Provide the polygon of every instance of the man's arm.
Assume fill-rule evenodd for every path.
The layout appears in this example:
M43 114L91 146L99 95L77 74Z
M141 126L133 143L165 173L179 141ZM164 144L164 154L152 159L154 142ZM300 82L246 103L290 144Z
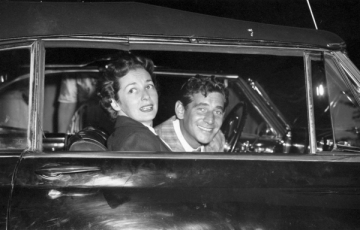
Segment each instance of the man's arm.
M62 79L58 101L59 101L58 114L58 132L62 133L66 132L68 128L72 118L76 110L77 102L77 97L78 91L75 77L69 77L67 76Z
M67 103L59 102L58 117L58 132L63 133L65 133L67 130L71 121L71 119L73 116L75 112L77 103Z

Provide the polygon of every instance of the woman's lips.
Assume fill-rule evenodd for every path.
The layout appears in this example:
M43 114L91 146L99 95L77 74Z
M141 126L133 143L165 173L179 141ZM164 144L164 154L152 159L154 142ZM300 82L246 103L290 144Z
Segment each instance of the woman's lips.
M149 112L153 111L153 105L145 105L147 106L142 106L140 109L140 111L145 112Z

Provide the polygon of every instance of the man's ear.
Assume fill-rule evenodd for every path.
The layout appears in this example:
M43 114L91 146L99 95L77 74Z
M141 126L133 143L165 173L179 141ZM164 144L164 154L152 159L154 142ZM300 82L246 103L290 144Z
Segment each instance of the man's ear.
M118 103L113 99L111 99L111 107L116 111L120 111L121 109Z
M182 102L181 101L177 101L175 105L175 112L178 119L183 119L184 117L185 112L185 108Z

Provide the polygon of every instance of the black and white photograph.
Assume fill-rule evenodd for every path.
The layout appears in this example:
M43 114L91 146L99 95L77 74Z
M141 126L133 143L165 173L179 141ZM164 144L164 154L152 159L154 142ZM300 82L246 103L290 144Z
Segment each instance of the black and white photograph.
M8 0L0 2L0 230L205 230L356 230L360 228L360 0L145 0L45 1Z

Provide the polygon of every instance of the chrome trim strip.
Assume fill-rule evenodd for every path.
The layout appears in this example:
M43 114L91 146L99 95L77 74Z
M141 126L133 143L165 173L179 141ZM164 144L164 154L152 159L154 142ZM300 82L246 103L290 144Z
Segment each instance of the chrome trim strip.
M42 148L42 128L43 104L44 96L43 92L45 65L45 50L44 45L42 40L36 40L31 48L30 78L30 90L29 95L31 99L29 101L29 109L30 107L29 116L29 127L28 132L29 150L34 151Z
M23 157L23 159L63 159L67 158L92 159L144 159L181 160L228 160L251 161L267 161L290 162L360 162L360 154L337 152L325 152L314 154L290 155L286 154L280 155L258 154L251 155L231 154L218 153L216 154L200 154L178 153L164 153L142 152L128 152L126 153L122 152L109 151L105 152L71 152L51 153L27 152Z
M312 89L312 81L311 76L312 74L310 54L309 52L304 52L304 62L306 86L306 92L308 119L309 138L310 154L316 154L317 145L316 140L315 124L314 111L314 107Z
M33 41L24 41L26 42L22 41L24 42L11 43L7 44L0 44L0 49L1 51L6 50L22 49L26 48L30 48L33 43Z

